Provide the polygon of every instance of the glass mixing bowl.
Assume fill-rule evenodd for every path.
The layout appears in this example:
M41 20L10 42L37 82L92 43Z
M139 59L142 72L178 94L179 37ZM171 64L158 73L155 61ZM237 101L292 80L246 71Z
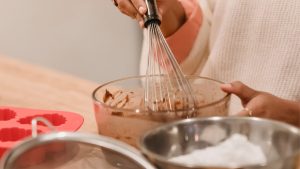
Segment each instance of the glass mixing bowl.
M222 82L212 79L198 76L187 76L187 78L191 84L194 96L198 99L198 104L194 109L170 111L161 111L157 112L149 111L144 105L144 83L147 76L135 76L133 77L128 77L108 82L101 85L94 90L92 96L93 97L95 116L99 134L111 137L125 142L136 147L139 138L144 132L161 124L177 120L196 117L221 116L228 116L228 103L231 96L220 89L220 85Z

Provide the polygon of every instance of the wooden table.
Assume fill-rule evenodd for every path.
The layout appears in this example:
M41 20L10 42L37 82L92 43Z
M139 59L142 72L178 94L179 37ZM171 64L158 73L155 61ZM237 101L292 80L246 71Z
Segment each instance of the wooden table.
M92 82L75 77L70 75L33 65L22 62L11 58L0 56L0 106L5 106L24 107L40 109L59 110L75 112L81 114L84 118L84 123L80 130L84 132L97 133L96 123L94 117L91 94L94 88L96 88L97 84ZM300 164L298 168L300 169Z
M8 57L0 56L0 106L6 106L23 107L39 109L70 111L81 114L84 118L84 123L80 130L86 132L96 133L97 129L94 117L91 94L94 88L96 88L97 84L89 81L85 80L66 74L34 65L28 64Z

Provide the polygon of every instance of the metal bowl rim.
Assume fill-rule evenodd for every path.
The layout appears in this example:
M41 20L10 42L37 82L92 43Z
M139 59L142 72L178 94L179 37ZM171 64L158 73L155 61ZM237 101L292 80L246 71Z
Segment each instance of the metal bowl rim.
M127 144L115 139L105 136L94 134L89 133L77 132L60 131L58 132L54 132L50 133L40 134L36 137L32 137L25 139L17 144L11 149L5 152L0 162L0 169L4 169L12 164L11 162L17 159L19 155L36 146L40 145L54 141L67 141L76 142L84 144L89 144L95 146L104 147L119 153L131 159L137 163L148 169L156 169L142 154L142 153L135 148Z

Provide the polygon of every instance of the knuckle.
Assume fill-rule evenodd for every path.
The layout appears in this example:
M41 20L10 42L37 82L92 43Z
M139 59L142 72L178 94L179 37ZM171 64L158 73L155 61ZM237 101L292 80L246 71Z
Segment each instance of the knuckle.
M128 11L124 8L119 5L118 7L121 13L126 14L124 15L128 15Z
M258 111L259 112L264 112L265 111L267 106L265 101L260 101L262 102L257 102L255 106L255 107Z
M136 19L136 17L137 13L133 11L129 11L129 14L132 19Z
M130 7L128 7L128 6L124 1L120 1L118 5L118 7L121 13L122 13L132 18L135 18L136 14L136 12L132 11Z
M132 3L137 6L139 6L139 5L143 4L144 1L142 0L132 0Z
M143 18L138 14L140 13L135 13L134 17L135 15L135 19L140 20Z
M118 1L118 8L121 10L126 10L126 5L124 1Z
M126 14L124 15L128 15L125 10L121 9L119 9L121 13Z
M244 86L242 82L238 81L234 81L233 83L232 81L232 85L236 88L237 91L242 91Z

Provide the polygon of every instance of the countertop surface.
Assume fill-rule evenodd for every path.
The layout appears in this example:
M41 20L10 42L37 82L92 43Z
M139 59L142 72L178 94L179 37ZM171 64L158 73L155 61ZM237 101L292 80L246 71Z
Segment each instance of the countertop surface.
M84 117L84 123L80 130L81 132L96 133L97 131L96 122L94 117L92 97L91 98L92 91L99 85L93 82L76 77L67 74L42 67L0 55L0 106L8 106L28 108L38 109L55 110L68 111L80 114ZM300 164L297 168L300 169Z
M0 106L8 106L28 108L38 109L55 110L68 111L80 114L84 117L84 123L80 130L83 132L96 133L97 131L93 108L93 104L91 94L98 84L76 77L60 72L48 69L10 58L11 57L0 56Z

